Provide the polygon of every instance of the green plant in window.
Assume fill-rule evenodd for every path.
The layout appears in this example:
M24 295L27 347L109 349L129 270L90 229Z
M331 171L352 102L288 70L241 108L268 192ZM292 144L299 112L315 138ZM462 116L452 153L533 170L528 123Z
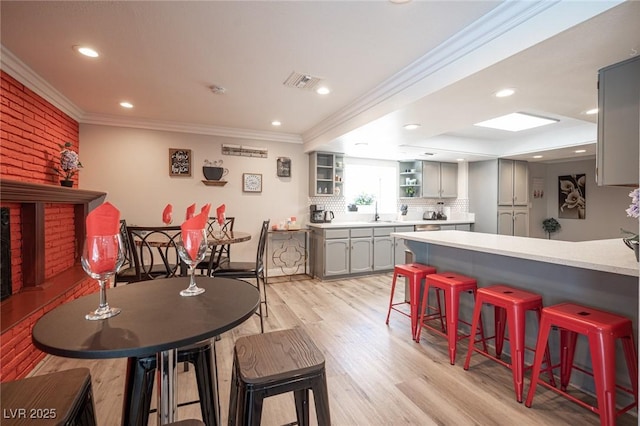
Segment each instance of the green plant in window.
M374 196L371 194L369 194L362 192L355 198L354 203L357 205L370 205L372 204L374 200Z

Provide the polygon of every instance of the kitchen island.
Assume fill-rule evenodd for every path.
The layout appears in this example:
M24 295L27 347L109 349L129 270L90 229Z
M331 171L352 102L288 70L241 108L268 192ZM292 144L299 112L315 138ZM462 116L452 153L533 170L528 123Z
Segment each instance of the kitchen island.
M633 251L626 247L621 238L608 240L572 242L459 231L441 231L437 232L405 232L393 233L392 237L401 238L413 253L416 262L432 265L440 271L454 271L476 278L479 288L500 283L532 291L542 295L545 306L568 301L606 310L626 316L632 320L637 343L638 323L638 264ZM581 367L591 370L590 359L586 345L580 337L575 359ZM571 383L589 392L593 392L591 378L574 371ZM527 347L535 346L537 327L534 316L530 314L527 318ZM617 351L617 372L619 383L629 385L623 354ZM469 320L473 309L473 301L465 297L461 302L461 318ZM489 336L493 334L492 315L487 309L484 320L485 329ZM553 358L557 357L557 338L551 341ZM527 353L527 363L532 361L532 354Z

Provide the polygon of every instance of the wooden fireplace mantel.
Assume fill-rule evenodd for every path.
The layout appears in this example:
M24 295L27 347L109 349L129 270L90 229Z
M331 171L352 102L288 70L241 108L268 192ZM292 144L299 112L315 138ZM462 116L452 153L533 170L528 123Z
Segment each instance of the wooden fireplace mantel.
M75 239L76 243L75 258L79 260L85 235L85 220L87 213L103 202L107 194L103 192L77 189L51 185L10 180L2 178L0 182L0 201L10 203L21 203L22 239L22 257L23 287L33 287L42 284L45 279L45 203L51 203L74 204Z

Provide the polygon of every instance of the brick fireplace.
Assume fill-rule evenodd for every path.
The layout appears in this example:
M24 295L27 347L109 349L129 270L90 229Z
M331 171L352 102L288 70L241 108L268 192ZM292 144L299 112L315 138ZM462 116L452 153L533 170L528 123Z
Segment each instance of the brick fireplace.
M10 228L9 234L11 295L0 303L0 381L5 382L26 376L45 355L34 347L31 340L31 330L37 319L56 306L85 294L97 292L97 285L84 272L79 264L79 252L84 236L84 219L88 211L104 199L105 193L78 189L61 187L58 175L52 170L57 164L61 145L68 141L79 153L79 127L77 122L2 70L0 74L0 114L2 154L0 158L0 197Z

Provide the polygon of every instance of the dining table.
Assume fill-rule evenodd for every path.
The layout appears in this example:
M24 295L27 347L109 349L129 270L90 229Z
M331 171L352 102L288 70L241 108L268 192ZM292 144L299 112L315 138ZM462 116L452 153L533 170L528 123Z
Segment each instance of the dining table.
M256 287L246 282L234 279L198 276L197 285L205 289L204 293L191 297L180 296L179 292L190 284L188 276L144 281L109 289L108 298L110 305L121 308L121 313L105 320L91 321L85 319L85 314L98 306L98 293L87 295L54 308L39 319L33 327L32 336L35 347L47 353L62 357L85 359L100 359L130 357L142 357L156 354L158 370L158 424L166 424L175 421L177 406L175 387L177 376L177 352L179 348L213 338L241 324L254 314L260 303L260 296ZM218 400L217 389L214 389L214 397ZM220 422L219 411L215 416Z

